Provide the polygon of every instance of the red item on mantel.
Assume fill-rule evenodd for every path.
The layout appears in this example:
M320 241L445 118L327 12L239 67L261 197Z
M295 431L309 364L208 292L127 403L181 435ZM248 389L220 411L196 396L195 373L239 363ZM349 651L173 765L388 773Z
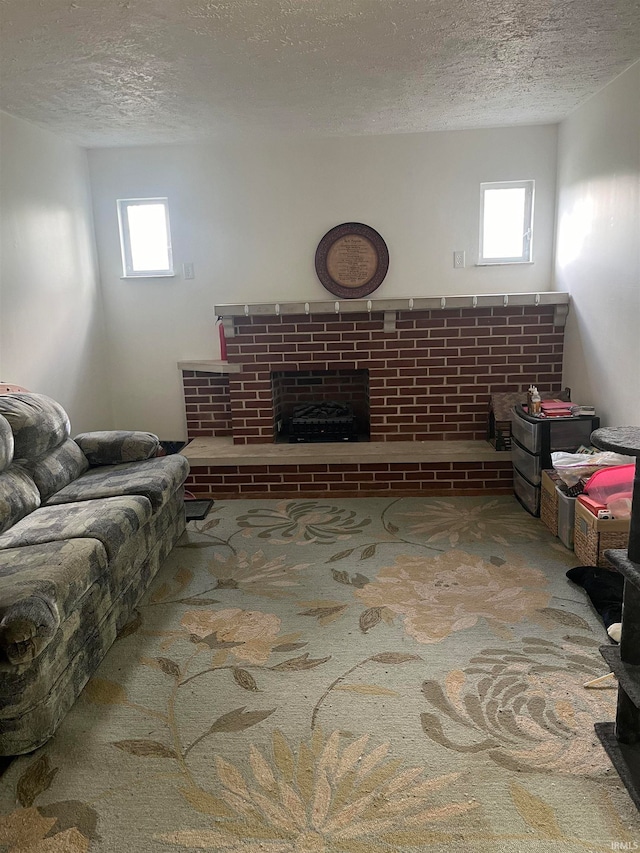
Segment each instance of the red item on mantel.
M227 350L225 333L224 328L222 321L219 321L218 325L220 346L220 356L222 361L227 361Z

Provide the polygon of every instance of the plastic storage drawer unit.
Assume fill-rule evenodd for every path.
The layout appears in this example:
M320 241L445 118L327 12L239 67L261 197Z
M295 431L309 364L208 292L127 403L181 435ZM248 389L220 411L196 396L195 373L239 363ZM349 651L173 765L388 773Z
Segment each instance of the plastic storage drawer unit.
M514 492L525 508L534 515L540 515L542 471L552 467L551 453L555 451L574 451L581 445L589 445L591 432L599 427L599 418L594 416L579 416L563 418L538 418L528 415L520 404L512 408L512 442L511 449L514 468ZM531 493L532 488L536 494Z
M535 486L528 482L526 478L520 475L517 469L514 469L514 491L516 496L527 511L535 516L539 516L540 510L540 488Z
M512 441L512 445L511 449L513 465L530 483L537 486L541 483L542 470L541 465L541 455L529 453L516 441Z
M581 445L590 445L590 434L599 427L599 418L595 416L577 416L565 418L538 418L528 415L521 405L516 405L512 411L512 435L526 451L543 456L543 468L550 468L550 453L556 451L566 451L573 452Z
M526 450L533 454L539 454L541 449L542 435L541 424L541 420L528 419L520 406L515 406L514 411L515 415L512 420L512 437Z

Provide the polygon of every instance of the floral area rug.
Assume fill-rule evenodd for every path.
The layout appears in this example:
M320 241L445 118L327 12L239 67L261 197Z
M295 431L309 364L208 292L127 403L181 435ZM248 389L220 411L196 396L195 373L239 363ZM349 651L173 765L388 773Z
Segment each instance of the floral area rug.
M584 690L583 682L608 672L597 647L608 640L583 591L564 577L576 558L509 497L501 498L232 501L216 503L205 521L191 523L132 618L52 740L36 753L14 760L0 781L0 851L48 853L174 853L207 850L229 853L376 853L465 850L579 853L633 848L640 838L640 819L595 735L593 723L615 719L615 690Z

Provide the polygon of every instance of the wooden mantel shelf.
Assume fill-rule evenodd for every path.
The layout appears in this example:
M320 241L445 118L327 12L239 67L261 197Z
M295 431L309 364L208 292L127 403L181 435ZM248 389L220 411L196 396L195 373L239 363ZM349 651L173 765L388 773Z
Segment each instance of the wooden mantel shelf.
M565 292L550 292L530 293L491 294L411 297L380 299L362 299L297 302L242 303L213 305L215 315L221 317L254 316L267 316L339 313L360 313L394 311L431 310L517 306L536 306L540 305L565 306L569 304L570 296Z
M389 333L395 331L398 312L450 310L455 309L472 309L537 306L554 306L554 326L561 327L565 325L570 298L569 292L550 292L528 293L460 295L377 299L362 299L300 302L227 304L214 305L214 315L221 317L227 338L233 338L236 332L234 318L241 317L281 317L295 315L344 314L382 312L384 316L384 330Z

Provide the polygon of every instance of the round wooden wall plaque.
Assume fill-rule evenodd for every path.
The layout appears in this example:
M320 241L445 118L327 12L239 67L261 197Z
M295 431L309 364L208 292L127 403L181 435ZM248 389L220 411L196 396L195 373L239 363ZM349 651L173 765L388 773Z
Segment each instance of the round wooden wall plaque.
M381 235L372 228L361 223L345 223L335 227L325 234L317 248L315 258L315 266L317 274L323 286L333 294L342 298L361 298L368 295L378 288L387 274L389 263L388 249Z

